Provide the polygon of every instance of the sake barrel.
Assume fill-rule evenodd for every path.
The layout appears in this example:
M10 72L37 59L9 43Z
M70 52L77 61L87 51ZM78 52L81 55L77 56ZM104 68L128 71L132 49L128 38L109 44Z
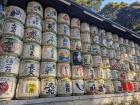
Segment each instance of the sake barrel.
M71 68L69 63L57 63L57 78L71 78Z
M91 43L90 36L91 35L87 32L83 32L85 33L81 33L81 42L84 43Z
M100 56L95 56L91 57L93 58L93 67L102 67L103 65L102 61L102 57Z
M124 45L127 46L129 45L129 40L128 39L124 39Z
M77 51L73 51L71 54L71 57L73 65L81 65L83 62L83 58L81 52Z
M105 94L106 93L105 82L103 79L100 79L95 81L98 87L97 92L100 96L100 94Z
M105 47L101 47L101 56L104 57L108 57L109 53L108 55L108 49Z
M31 28L29 27L34 28L35 28L41 31L42 31L42 22L41 18L37 15L33 14L28 14L27 18L26 19L26 28Z
M126 53L126 46L122 45L121 47L120 45L120 49L121 53Z
M94 70L92 66L83 66L83 68L84 80L93 79L94 77Z
M40 86L41 84L40 95L42 97L55 97L57 94L57 80L53 78L44 78L46 79L41 79L41 81Z
M11 20L6 20L4 24L3 33L2 35L5 36L10 35L13 36L11 35L16 36L21 39L22 39L24 35L24 28L23 24L18 21L14 20L9 19Z
M116 59L120 60L121 59L121 55L120 57L121 53L119 50L115 50L116 55Z
M137 50L139 47L139 46L136 42L134 45Z
M71 21L71 28L76 28L80 29L80 20L77 18L72 18Z
M133 41L129 41L129 46L131 47L135 47L135 45Z
M83 50L82 49L82 45L80 40L72 39L70 42L70 47L72 51L78 50L79 51Z
M139 64L135 64L135 70L136 72L140 72L140 65Z
M60 36L59 38L58 36L58 48L63 48L70 49L70 41L69 37L64 36Z
M82 52L85 53L91 53L92 49L91 44L87 43L82 43Z
M43 46L42 49L42 60L44 61L45 60L52 61L56 62L57 60L57 49L55 47L51 46ZM58 51L58 55L59 57L59 53Z
M16 83L16 78L12 77L2 76L0 76L0 88L1 86L0 91L1 91L0 100L9 100L13 98L15 93Z
M120 66L119 61L115 59L111 59L110 62L110 68L113 70L119 70Z
M114 42L118 42L119 40L119 38L117 34L113 34L113 40Z
M119 71L117 70L111 70L112 79L114 80L118 80L119 78Z
M11 55L16 57L20 56L22 52L23 42L17 38L13 36L6 36L2 38L1 37L0 44L0 55L6 55L4 54L8 55Z
M12 76L17 76L18 74L20 62L20 59L16 57L10 56L0 56L0 74L8 75L9 77L9 75Z
M133 82L134 86L134 91L137 92L139 91L139 82Z
M113 48L116 50L120 50L120 47L118 42L114 42L113 44Z
M131 48L132 53L131 51L132 55L135 55L136 51L136 50L133 46L133 48Z
M123 54L122 52L121 56L121 60L124 61L129 61L128 54L123 53L125 54Z
M84 81L81 79L75 79L77 80L72 80L72 89L73 95L77 95L75 96L79 95L83 95L84 93Z
M27 14L34 14L39 15L42 19L43 17L43 7L41 6L42 5L37 2L33 1L29 2L28 1L27 10Z
M113 48L114 46L113 45L113 41L112 40L108 40L107 43L107 47L109 48Z
M124 38L120 37L119 39L119 43L120 45L124 45Z
M80 28L81 32L85 32L89 33L90 32L90 28L88 23L84 22L82 24L81 22L81 27Z
M26 28L24 36L24 40L23 38L24 42L34 42L40 44L41 44L42 40L44 37L42 39L42 34L40 30L33 28Z
M24 10L19 7L15 6L8 6L5 11L5 15L8 20L10 18L13 19L20 21L23 25L25 22L26 14Z
M19 99L30 99L39 97L40 92L39 94L40 88L40 84L39 80L35 77L26 77L28 78L23 78L19 79L17 86L16 93L16 98Z
M55 33L51 32L44 32L42 35L42 45L45 45L57 47L57 38Z
M107 35L106 39L109 40L113 40L113 37L111 32L106 32L106 37Z
M80 34L80 29L76 28L72 28L70 31L70 38L73 39L79 39L80 40L81 39Z
M92 47L91 50L91 54L94 55L101 55L101 49L99 45L98 44L94 44L90 47Z
M109 59L108 57L102 57L103 67L104 68L110 68L110 64Z
M20 65L19 76L20 77L39 77L40 65L41 64L37 61L31 60L22 60Z
M122 93L123 91L122 85L120 81L113 81L114 87L116 93Z
M99 30L98 29L96 26L90 26L90 33L95 36L96 35L97 35Z
M58 16L58 23L62 23L70 25L70 18L68 14L64 13L59 13Z
M93 36L92 41L97 44L100 44L100 37L96 35L97 36Z
M61 35L70 37L70 29L69 25L65 24L58 24L58 33L57 33L60 37Z
M104 69L105 73L105 79L107 80L111 80L112 79L111 70L109 68L105 68L107 69Z
M44 20L43 25L43 31L46 32L52 32L56 34L57 32L57 22L53 19L48 18Z
M106 38L101 37L100 40L100 44L105 47L107 47L107 42Z
M121 66L120 64L121 70L127 71L131 71L130 70L129 62L121 62Z
M83 64L85 65L89 65L93 66L93 60L91 54L83 54Z
M83 70L83 66L79 65L72 65L72 79L80 79L81 78L82 79L84 75L83 72L84 74Z
M72 81L71 80L67 78L62 78L64 79L58 79L58 83L57 88L58 86L57 91L58 96L70 96L72 93Z
M25 59L39 60L41 59L41 46L39 44L35 43L24 43L22 55L22 58Z
M84 87L85 91L84 89L85 93L85 94L90 95L92 95L96 93L97 89L97 87L94 80L85 80L84 83L85 89Z
M119 80L127 80L127 75L126 71L120 71L119 74Z
M102 37L106 38L106 31L104 29L100 29L99 32L99 36Z
M58 55L57 54L58 58L57 57L58 61L59 62L70 62L71 61L70 54L70 50L66 49L58 49L58 53L57 51Z
M127 74L127 79L131 81L134 81L135 80L134 76L135 78L135 72L131 71L128 71Z
M57 12L55 8L51 7L46 7L45 10L44 17L47 18L51 18L55 20L57 20Z
M116 58L116 54L114 49L108 49L109 55L109 59L113 59Z
M114 91L114 86L112 81L110 80L106 80L105 83L106 92L107 94L111 94L114 93L115 89Z
M40 76L41 78L52 77L56 77L56 63L54 62L45 61L41 62Z
M94 68L94 79L104 79L105 77L105 73L103 69L101 68Z

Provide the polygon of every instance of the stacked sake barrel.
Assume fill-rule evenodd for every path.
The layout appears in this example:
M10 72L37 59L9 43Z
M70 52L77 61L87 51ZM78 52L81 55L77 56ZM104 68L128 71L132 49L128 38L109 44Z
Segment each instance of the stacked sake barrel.
M71 78L71 72L70 61L71 63L70 54L70 18L68 14L64 13L59 13L58 16L58 44L57 48L58 46L58 52L57 50L58 56L57 70L58 86L58 96L70 96L72 93L72 82L70 78Z
M0 39L2 37L2 33L4 25L5 13L4 8L5 10L5 5L4 7L1 3L1 9L0 13L1 11L0 16Z
M121 54L120 50L119 39L118 35L114 34L113 35L113 45L112 43L113 48L115 51L115 59L110 59L110 67L112 76L112 80L114 84L114 88L116 93L120 93L123 92L121 81L119 80L120 66L120 59L121 59L120 55L121 57L120 53Z
M82 38L81 34L83 33L80 33L80 26L81 28L80 20L77 18L72 18L71 21L71 56L72 64L71 62L72 78L72 89L73 95L83 95L84 93L84 88L83 73L83 69L82 62L83 64L82 53L82 44L81 42Z
M1 40L0 41L1 42L0 45L0 88L1 86L0 91L1 91L0 100L6 100L11 99L14 97L16 85L16 78L18 74L19 70L20 61L20 57L22 52L23 44L22 40L24 35L24 27L26 15L23 9L20 8L15 6L9 6L6 8L5 15L6 15L4 23L4 27Z
M57 12L54 8L50 7L46 7L45 9L44 16L43 32L42 39L42 55L41 68L40 73L41 83L40 87L41 87L40 91L41 89L40 96L43 97L52 97L56 96L57 92L57 88L56 71L57 54Z
M19 75L19 80L17 85L16 96L17 99L28 99L32 98L39 97L39 89L40 83L38 78L39 76L40 66L41 54L41 50L42 28L42 23L41 25L43 14L43 9L41 5L37 2L31 1L33 2L29 2L27 6L27 15L25 27L25 31L24 40L23 38L24 43L21 60Z

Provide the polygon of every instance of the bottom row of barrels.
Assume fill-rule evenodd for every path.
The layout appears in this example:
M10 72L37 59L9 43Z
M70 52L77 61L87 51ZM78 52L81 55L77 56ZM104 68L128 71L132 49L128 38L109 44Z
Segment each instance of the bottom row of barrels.
M110 80L87 80L83 81L82 79L76 79L71 81L71 80L67 78L59 79L51 78L41 79L41 83L38 78L34 77L21 78L17 81L16 78L3 76L4 77L0 77L0 100L7 100L11 99L15 97L17 99L27 99L39 97L50 97L61 96L80 95L86 94L88 95L99 94L103 94L107 93L110 94L115 92L119 93L124 92L128 92L139 91L140 87L140 86L139 82L131 82L125 81L127 82L113 81L113 82ZM16 85L17 82L17 86Z

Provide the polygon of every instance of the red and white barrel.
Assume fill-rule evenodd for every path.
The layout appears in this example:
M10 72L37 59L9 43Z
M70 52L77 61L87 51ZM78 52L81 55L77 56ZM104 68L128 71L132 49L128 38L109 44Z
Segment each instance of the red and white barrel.
M81 79L75 79L77 80L72 80L72 89L73 95L83 95L84 93L84 81Z
M82 43L82 52L85 53L91 53L91 44L87 43Z
M46 79L41 79L40 88L40 96L43 97L55 97L57 94L57 79L51 78L44 78Z
M80 40L76 40L74 39L70 41L70 47L72 51L78 50L79 51L83 50L82 49L82 45Z
M80 29L80 20L77 18L72 18L71 21L71 28L76 28Z
M98 28L95 26L90 26L90 32L93 36L98 35Z
M24 42L34 42L40 44L41 44L43 37L42 39L42 34L40 30L33 28L26 28L24 36L24 40L23 38Z
M35 28L41 31L42 31L42 22L41 18L37 15L33 14L29 14L26 19L26 28Z
M71 78L71 68L69 63L57 63L57 78Z
M39 77L40 65L41 64L37 61L31 60L22 60L20 66L19 73L19 77Z
M39 15L42 19L43 17L43 7L41 6L42 5L37 2L33 1L29 2L28 1L27 10L27 14L34 14Z
M46 7L45 10L44 17L47 18L51 18L55 20L57 20L57 12L55 8L51 7Z
M64 13L59 13L58 16L58 23L62 23L70 25L70 18L68 14Z
M113 34L113 40L114 42L118 42L119 40L119 38L117 34Z
M19 79L17 86L16 93L16 98L19 99L30 99L39 97L40 92L39 94L40 90L40 83L38 79L39 78L33 77L26 77L28 78L23 78Z
M86 32L82 33L81 34L81 42L84 43L91 43L90 33Z
M58 96L70 96L72 93L72 83L71 79L65 78L61 79L58 79L58 83L57 88L58 86L57 91Z
M1 86L0 90L1 94L0 92L0 100L10 100L14 97L16 85L16 78L12 77L0 76L0 88Z
M100 56L94 56L92 57L93 59L93 67L102 67L103 66L102 57Z
M94 68L94 79L104 79L105 77L105 73L103 69L101 68Z
M11 20L6 20L4 23L3 33L2 36L12 35L10 36L14 35L12 36L16 36L21 39L22 39L24 35L24 28L23 24L18 21L10 19Z
M80 40L81 38L80 33L80 29L74 28L73 27L70 31L70 38L72 39L76 39Z
M51 32L44 32L42 35L42 45L45 45L57 47L57 38L55 33Z
M22 52L23 42L17 38L13 36L6 36L2 38L1 37L0 44L0 55L6 55L4 54L8 55L11 55L17 57L19 57L20 56Z
M59 36L58 39L58 46L56 47L61 48L71 49L70 48L70 41L69 37L63 36Z
M81 23L81 29L80 27L81 32L88 32L89 33L90 32L90 28L88 23L84 22L85 23Z
M111 70L112 79L114 80L118 80L119 78L119 71L117 70Z
M113 59L111 60L110 61L110 68L113 70L119 70L120 66L120 64L118 60L114 59Z
M93 61L92 56L91 54L83 54L83 64L86 65L91 65L92 66L93 65Z
M116 93L122 93L123 91L122 85L120 81L113 81L114 87Z
M9 75L13 76L17 76L19 71L20 59L16 57L10 56L0 56L0 74L8 75L9 77Z
M108 57L102 57L103 67L104 68L110 68L110 64L109 59Z
M94 77L94 70L92 66L84 66L83 68L84 80L93 79Z
M83 66L79 65L72 65L72 79L77 79L81 78L82 79L84 77Z
M41 62L40 76L41 78L52 77L56 77L56 63L55 62L51 62L47 61L45 62Z
M98 44L94 44L90 47L92 47L91 50L91 54L94 55L101 55L101 49L99 45Z
M8 20L10 18L13 19L20 21L23 25L25 22L26 14L24 10L19 7L15 6L8 6L5 11L5 15Z
M57 60L57 49L55 47L51 46L43 46L42 49L42 60L45 61L45 60L52 61L56 62Z
M39 44L35 43L24 43L22 55L22 58L25 59L39 60L41 59L41 46Z
M70 54L70 50L66 49L58 49L57 54L58 52L57 57L58 62L71 62Z
M54 19L48 18L44 20L43 25L43 31L46 32L52 32L56 34L57 32L57 23Z
M85 88L84 86L85 91L84 89L85 93L85 94L90 95L92 95L96 93L97 89L97 87L94 80L92 79L90 80L85 80L84 83Z
M70 37L70 29L69 25L65 24L58 24L58 25L57 29L58 27L58 33L57 33L60 37L61 35Z

